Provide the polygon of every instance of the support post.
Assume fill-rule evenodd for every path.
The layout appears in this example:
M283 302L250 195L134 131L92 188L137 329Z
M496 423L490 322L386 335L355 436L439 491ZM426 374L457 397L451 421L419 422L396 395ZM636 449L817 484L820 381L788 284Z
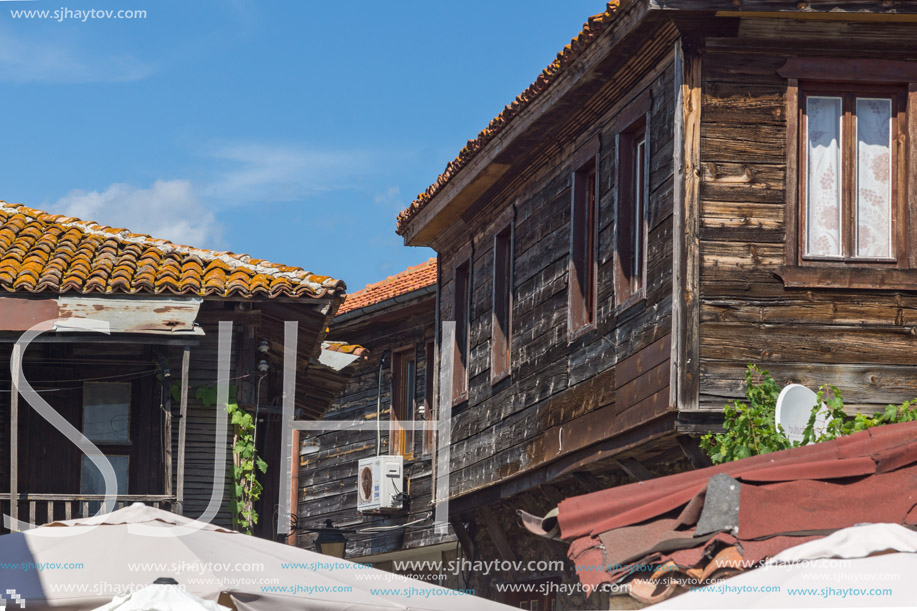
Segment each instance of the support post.
M176 512L183 515L184 485L185 455L187 424L188 391L189 383L190 347L186 345L183 349L181 375L180 410L180 417L179 421L176 478Z
M22 362L21 344L13 344L11 362L13 374L10 407L11 405L10 434L10 509L9 514L14 521L19 518L18 505L19 496L18 485L18 463L19 415L18 411L19 401L19 385Z
M162 435L163 439L162 450L163 448L163 493L171 497L173 490L173 480L172 482L173 468L172 433L172 397L170 388L165 388L165 397L162 407L164 414ZM171 377L163 376L162 384L166 387Z

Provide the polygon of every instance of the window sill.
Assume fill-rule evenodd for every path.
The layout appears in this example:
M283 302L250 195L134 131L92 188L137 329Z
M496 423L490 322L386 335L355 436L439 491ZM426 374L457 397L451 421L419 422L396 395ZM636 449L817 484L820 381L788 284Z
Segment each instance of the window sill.
M861 267L813 266L782 266L775 272L787 288L817 288L867 290L917 290L917 270Z
M596 324L594 320L591 322L573 329L574 328L568 328L567 341L568 345L572 344L584 336L596 329Z
M614 314L616 318L620 317L626 314L629 310L645 303L646 298L645 293L645 289L641 287L639 290L620 303L616 304L614 310Z
M511 373L511 369L508 369L496 375L492 375L490 378L490 385L492 386L496 385L506 379L510 377Z

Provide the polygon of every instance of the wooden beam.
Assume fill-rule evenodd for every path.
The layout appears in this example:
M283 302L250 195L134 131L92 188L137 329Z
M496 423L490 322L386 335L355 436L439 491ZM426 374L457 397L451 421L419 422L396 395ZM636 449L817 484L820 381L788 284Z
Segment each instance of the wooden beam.
M640 481L646 481L654 478L654 475L640 462L633 458L622 458L617 461L621 469L635 480Z
M832 15L847 19L862 17L906 18L908 13L914 13L917 9L908 2L892 2L884 0L810 0L803 2L799 0L650 0L648 4L651 10L686 11L716 11L717 15L736 16L811 18L818 16L822 18Z
M105 336L87 333L68 335L41 335L33 339L29 344L125 344L134 346L139 345L184 346L194 346L199 345L200 335L189 335L184 338L178 338L166 335L146 334L148 335L124 334ZM8 344L17 342L20 338L21 334L0 335L0 344Z
M182 361L180 403L180 414L178 437L176 477L176 513L183 514L184 487L185 453L187 426L188 391L189 381L190 347L186 346L183 350Z
M167 377L163 376L162 384L164 387L165 398L161 408L163 411L163 429L162 433L163 441L163 492L171 497L173 489L173 480L172 482L173 468L172 433L172 401L171 390L168 386L171 376Z
M683 435L676 438L678 444L693 466L698 469L704 468L712 466L712 462L700 447L697 438L691 436Z
M514 564L517 560L515 553L506 538L504 530L499 524L491 509L487 506L483 506L478 510L478 514L481 518L489 537L503 560ZM517 573L513 568L509 572L514 582L520 582Z
M21 345L17 343L13 345L11 360L12 369L16 373L13 379L10 404L11 408L10 425L10 510L9 514L13 520L18 520L18 501L19 497L18 480L18 453L19 419L18 411L19 399L19 384L22 361Z
M585 487L588 492L595 492L605 488L597 478L591 473L587 471L576 471L572 474L579 483Z
M451 518L450 519L450 523L463 550L464 554L467 558L475 558L475 545L473 540L464 525L464 523L460 516L456 516Z
M545 484L539 487L550 505L555 508L559 503L565 499L556 486L549 484Z
M700 324L699 211L701 104L701 57L696 44L682 37L676 44L675 78L676 96L674 160L675 170L674 190L673 311L673 339L671 347L671 375L674 382L670 387L669 402L682 411L698 410L699 401L699 328Z

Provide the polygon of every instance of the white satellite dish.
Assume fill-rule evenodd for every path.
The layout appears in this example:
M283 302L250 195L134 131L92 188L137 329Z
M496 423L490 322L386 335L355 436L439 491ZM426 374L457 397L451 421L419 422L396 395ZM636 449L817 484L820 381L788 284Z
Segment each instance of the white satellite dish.
M790 384L782 390L776 402L775 419L776 424L781 426L789 439L794 442L802 442L804 431L808 423L813 408L818 402L817 394L806 387L798 384ZM822 402L814 424L813 431L816 438L826 430L829 419L828 407Z

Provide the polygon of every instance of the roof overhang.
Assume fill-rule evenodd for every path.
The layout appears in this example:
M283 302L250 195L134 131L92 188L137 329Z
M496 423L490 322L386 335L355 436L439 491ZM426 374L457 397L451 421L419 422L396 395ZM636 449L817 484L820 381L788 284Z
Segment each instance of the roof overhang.
M615 68L609 64L609 57L613 50L639 28L650 13L648 3L644 1L629 2L592 44L576 60L575 64L565 70L517 116L513 119L490 141L407 222L402 233L406 246L431 246L436 235L454 222L500 179L514 168L521 156L531 149L533 143L543 140L546 128L557 123L571 109L570 100L597 91Z
M119 298L67 295L49 299L42 299L15 297L0 297L0 309L5 313L0 322L0 331L25 331L43 323L52 323L51 332L62 333L99 332L115 334L164 335L174 336L189 335L204 335L203 329L195 322L203 299L195 297L156 297L136 296Z

